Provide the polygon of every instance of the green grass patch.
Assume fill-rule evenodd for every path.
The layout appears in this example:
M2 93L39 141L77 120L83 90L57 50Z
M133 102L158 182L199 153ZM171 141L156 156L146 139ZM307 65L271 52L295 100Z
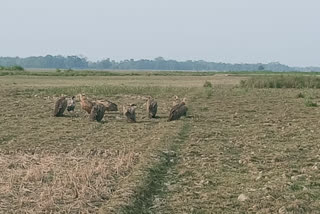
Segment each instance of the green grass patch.
M4 69L0 69L0 76L24 75L29 76L212 76L216 74L216 72L198 72L176 71L128 71L130 70L124 71L111 70L109 71L87 70L77 70L69 69L65 70L61 69L52 70L48 70L40 71L42 70L34 71L28 71L20 72L24 70L16 70L7 68L6 66Z
M320 88L320 78L315 76L290 75L264 75L262 76L253 76L247 80L242 80L240 83L240 87L247 88Z
M24 71L24 68L20 66L16 65L12 66L0 66L0 71Z
M17 71L0 71L0 76L12 76L16 75L33 76L125 76L126 74L118 72L102 71L76 71L71 69L65 70L58 69L54 71L23 71L25 72Z
M103 96L128 95L126 94L135 95L148 95L156 97L169 97L173 95L177 95L182 97L192 91L192 88L186 88L188 87L182 88L171 87L149 86L130 86L120 85L116 86L110 85L104 86L88 86L66 87L56 87L40 89L32 88L34 89L27 89L17 94L31 95L50 96L58 96L62 94L69 95L69 96L74 95L81 93L85 93L86 95Z
M317 107L318 106L317 103L314 102L309 98L305 100L305 106L310 107Z

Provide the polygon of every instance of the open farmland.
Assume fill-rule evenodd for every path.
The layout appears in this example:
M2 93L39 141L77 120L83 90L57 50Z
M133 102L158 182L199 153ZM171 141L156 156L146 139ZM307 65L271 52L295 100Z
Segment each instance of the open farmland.
M80 76L74 77L52 76L13 76L0 76L0 127L0 213L185 213L317 213L320 208L320 168L319 124L320 108L316 106L320 99L320 89L299 89L239 87L241 81L251 77L238 75L188 76L158 76L152 75L130 76ZM71 96L79 93L85 93L89 99L108 99L118 104L120 110L123 104L137 103L137 123L127 123L120 112L106 113L102 123L90 122L78 102L74 113L61 118L52 117L53 102L62 94ZM187 98L188 116L177 121L166 122L175 95ZM158 119L148 119L145 110L145 99L149 94L158 101ZM203 87L205 81L211 82L213 87Z

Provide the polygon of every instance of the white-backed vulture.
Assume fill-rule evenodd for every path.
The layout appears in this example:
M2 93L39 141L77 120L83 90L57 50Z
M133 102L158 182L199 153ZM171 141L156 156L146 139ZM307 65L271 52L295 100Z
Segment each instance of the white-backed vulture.
M63 116L63 114L67 106L67 101L65 96L61 97L55 102L54 113L53 111L53 116L58 117Z
M89 119L93 121L97 121L99 122L103 119L106 108L103 104L99 103L94 103L96 104L93 104L92 110L91 110L89 118L91 118Z
M103 104L106 108L106 111L118 111L118 108L116 104L108 100L104 101L100 101L100 100L96 102Z
M80 94L80 102L81 108L87 112L89 115L91 112L92 108L94 104L94 102L89 101L84 94Z
M171 121L180 119L181 116L186 116L186 115L188 108L186 106L185 99L186 101L185 97L182 102L172 107L172 108L169 115L168 121Z
M67 110L68 112L72 111L73 112L75 108L76 103L75 100L75 96L72 96L72 98L67 100Z
M158 106L156 101L149 96L147 100L146 106L147 110L148 117L151 118L155 118L155 116L157 112L157 108Z
M123 113L125 117L126 117L128 122L136 122L136 117L135 110L137 106L135 105L137 104L131 104L127 106L128 107L123 106Z
M180 102L180 100L178 96L176 95L174 95L173 98L174 99L172 105L173 106L175 106L179 104Z

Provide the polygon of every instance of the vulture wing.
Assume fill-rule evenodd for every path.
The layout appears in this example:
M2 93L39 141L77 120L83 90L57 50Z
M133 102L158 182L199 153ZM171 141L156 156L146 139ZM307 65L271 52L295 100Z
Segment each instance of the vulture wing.
M152 100L150 103L149 107L148 111L149 109L149 118L155 118L155 114L156 116L158 106L156 101Z
M130 122L136 122L135 108L134 107L130 107L126 110L125 115L127 117L127 121Z
M187 108L184 103L180 103L180 104L175 105L171 110L170 112L168 121L176 120L180 119L181 116L186 116L186 113L188 109Z
M106 108L103 104L100 103L98 104L93 105L92 109L90 113L90 117L89 115L90 120L96 121L95 120L99 122L103 119Z
M104 106L106 106L106 110L109 111L118 111L118 108L116 104L110 101L107 101L106 105Z
M67 99L66 101L65 97L62 97L60 98L56 101L53 115L57 117L62 116L67 106Z

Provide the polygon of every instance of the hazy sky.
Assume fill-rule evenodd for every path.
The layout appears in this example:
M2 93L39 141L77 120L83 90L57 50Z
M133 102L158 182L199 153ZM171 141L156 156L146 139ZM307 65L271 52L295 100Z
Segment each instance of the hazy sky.
M1 0L0 9L0 56L18 56L22 57L44 55L83 55L92 60L107 58L116 59L139 59L143 58L152 59L159 56L169 59L183 60L192 59L202 59L210 61L235 63L272 62L276 61L293 66L320 66L320 0L314 0L149 0Z

